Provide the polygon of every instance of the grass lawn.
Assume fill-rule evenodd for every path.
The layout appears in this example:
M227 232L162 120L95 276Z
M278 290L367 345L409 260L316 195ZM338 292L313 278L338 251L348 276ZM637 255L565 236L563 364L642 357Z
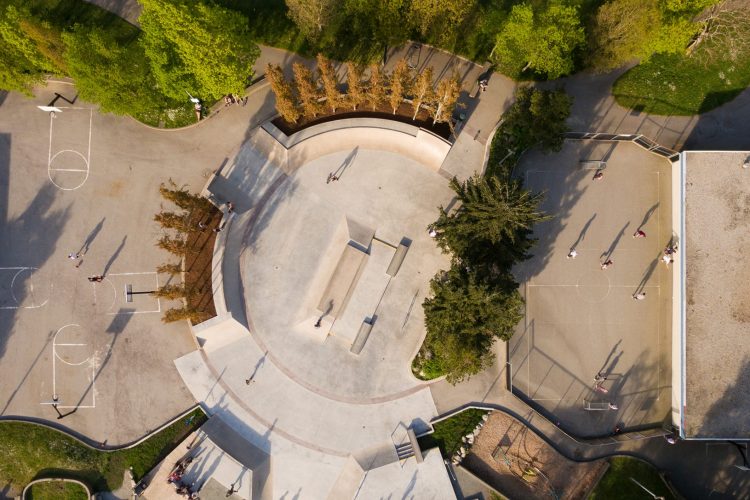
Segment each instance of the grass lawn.
M590 496L588 500L626 500L649 499L653 498L629 478L633 478L653 493L666 499L676 499L665 484L654 467L642 461L628 457L612 457L610 461L610 467Z
M706 112L732 100L750 84L750 51L734 61L718 58L704 65L699 59L696 50L696 56L688 57L681 55L655 55L647 62L634 67L619 78L613 86L613 94L617 102L624 107L639 109L648 113L664 115L692 115Z
M60 481L51 481L49 482L44 482L33 485L28 491L25 500L89 500L86 491L79 484Z
M475 409L468 409L452 417L433 425L435 430L432 434L419 438L419 444L422 449L427 449L438 446L444 458L449 458L455 454L463 444L462 437L472 432L477 425L482 421L482 416L489 412Z
M134 448L111 452L105 452L94 450L57 431L33 424L10 422L0 422L0 448L3 452L3 458L0 462L0 485L9 486L11 491L19 494L25 485L34 479L45 477L63 477L81 480L94 491L109 491L121 486L124 471L132 465L136 482L152 468L191 432L201 425L206 419L205 413L198 409Z

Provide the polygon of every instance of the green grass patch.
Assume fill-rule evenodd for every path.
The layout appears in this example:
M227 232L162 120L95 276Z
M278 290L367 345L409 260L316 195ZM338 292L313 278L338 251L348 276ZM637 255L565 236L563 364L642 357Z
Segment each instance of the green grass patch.
M27 492L26 497L22 500L89 500L84 488L78 484L74 483L59 481L51 481L49 482L44 482L33 485Z
M121 486L124 471L132 466L136 481L163 459L174 447L206 420L206 416L199 408L134 448L111 452L104 452L91 449L72 438L48 428L32 424L12 422L0 422L0 448L3 452L3 458L0 462L0 482L20 494L24 486L34 479L49 477L61 477L81 480L94 491L110 491Z
M463 444L462 437L471 433L474 429L482 420L482 416L488 412L483 410L473 409L468 409L460 413L433 425L435 430L432 434L419 438L419 444L422 449L428 449L437 446L439 447L444 458L449 458L455 454Z
M420 353L412 362L412 372L418 379L427 381L435 379L445 375L445 371L441 365L439 360L433 357L429 359L423 357Z
M633 478L655 495L668 499L676 499L659 475L656 469L648 463L629 457L612 457L610 461L610 467L589 497L589 500L614 500L649 499L653 497L630 479Z
M718 58L712 59L708 62L697 53L692 57L660 54L654 56L648 61L633 68L620 77L613 86L613 94L617 102L622 106L660 115L691 115L704 113L732 100L750 84L750 51L734 61Z

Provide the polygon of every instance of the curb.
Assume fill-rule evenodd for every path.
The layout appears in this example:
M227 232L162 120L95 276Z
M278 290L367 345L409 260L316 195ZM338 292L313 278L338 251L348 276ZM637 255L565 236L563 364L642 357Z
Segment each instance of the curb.
M91 491L87 485L81 481L75 479L61 478L42 478L40 479L33 480L26 485L22 491L21 496L21 500L26 500L28 491L33 485L42 483L47 482L60 481L73 483L83 487L89 499L93 498Z

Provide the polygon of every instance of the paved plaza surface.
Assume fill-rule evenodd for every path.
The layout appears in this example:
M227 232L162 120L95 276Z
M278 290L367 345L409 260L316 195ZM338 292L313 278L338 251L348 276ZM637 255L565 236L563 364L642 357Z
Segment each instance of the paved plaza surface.
M162 233L152 219L162 202L157 186L171 177L197 191L205 182L204 171L217 168L244 138L251 115L267 116L265 98L225 113L225 121L182 131L155 131L128 118L103 115L86 102L56 103L65 109L53 117L35 107L50 103L56 91L72 101L76 90L65 83L52 83L31 100L16 94L5 95L0 110L0 179L2 210L0 221L0 363L4 381L0 386L0 414L5 417L17 415L49 419L99 442L115 445L135 440L194 404L171 361L195 347L186 323L162 324L161 311L175 305L138 294L130 304L124 301L125 286L130 283L135 291L150 291L169 278L155 275L156 266L167 261L169 255L153 246ZM103 283L89 283L86 276L106 274ZM67 255L77 252L82 254L79 268ZM62 420L50 404L56 393ZM246 114L241 121L232 124L231 113Z
M671 238L671 163L630 143L603 143L568 141L560 153L545 155L533 152L524 158L517 173L531 190L546 193L542 209L553 218L534 227L537 244L532 250L533 257L519 265L517 271L526 301L526 317L522 330L510 340L513 387L554 416L568 430L579 437L608 434L617 424L624 428L658 424L666 418L671 402L671 272L659 259ZM599 160L607 158L603 179L593 180L595 169L579 160ZM607 377L602 392L594 389L594 379L598 372ZM637 229L646 232L646 238L632 238ZM645 300L633 300L633 294L646 292ZM599 265L609 259L614 263L604 271ZM574 258L565 257L574 247L578 255ZM612 402L618 409L609 409Z

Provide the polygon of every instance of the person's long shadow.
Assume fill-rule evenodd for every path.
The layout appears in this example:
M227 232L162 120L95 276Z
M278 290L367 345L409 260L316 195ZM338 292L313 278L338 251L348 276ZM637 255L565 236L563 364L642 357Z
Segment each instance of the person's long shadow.
M108 261L103 271L102 275L106 276L108 272L112 265L118 257L125 245L128 236L124 236L120 244Z
M628 226L629 226L630 222L628 220L625 224L614 239L611 244L607 251L602 253L601 256L602 259L606 260L610 259L619 242Z
M638 227L637 229L639 230L646 225L648 221L651 217L660 204L658 202L651 207L649 209L644 216L642 221Z
M570 248L575 249L585 238L587 232L598 213L594 213L589 220L585 223L576 240L571 246Z
M99 222L89 234L79 250L78 253L84 255L87 253L91 245L98 234L101 230L106 219L106 217L101 219Z

